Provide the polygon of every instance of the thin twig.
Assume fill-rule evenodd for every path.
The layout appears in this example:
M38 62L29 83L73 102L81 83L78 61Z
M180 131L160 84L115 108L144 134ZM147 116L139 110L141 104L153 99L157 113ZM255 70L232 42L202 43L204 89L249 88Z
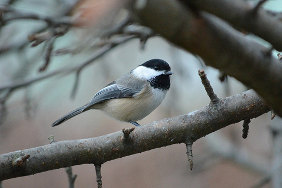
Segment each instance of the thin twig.
M24 101L25 105L24 106L25 114L27 118L31 118L34 113L35 113L35 108L34 110L35 106L33 104L34 102L35 104L35 102L31 96L30 92L31 90L31 88L30 87L26 87L24 91Z
M28 40L33 44L30 46L34 47L37 46L43 42L46 41L52 41L53 38L55 41L55 38L60 37L67 33L69 31L70 27L71 26L64 26L60 25L60 26L53 27L50 29L46 30L42 30L38 32L34 32L34 33L28 36Z
M57 26L58 25L68 25L75 26L72 21L69 17L65 17L61 18L60 19L47 16L40 15L32 13L26 13L20 12L20 11L10 7L5 7L1 6L0 9L1 12L6 12L6 14L10 14L12 15L2 17L2 24L4 24L4 25L9 22L16 20L28 20L28 19L32 20L43 21L47 23L49 25Z
M11 52L16 51L22 49L28 45L30 41L29 40L34 40L36 39L32 45L35 46L46 40L51 38L50 31L44 31L49 28L47 27L49 26L46 26L42 27L31 33L36 33L31 35L30 35L28 40L24 40L18 43L7 45L9 46L4 46L0 47L0 55L5 54L3 53L7 54L7 52ZM14 9L7 7L1 7L0 10L0 17L1 15L1 11L6 13L9 12L13 12L14 10ZM56 26L54 30L55 30L55 34L58 36L60 35L60 31L63 26L64 25L59 25L61 26ZM70 11L71 9L72 11L72 6L68 7L66 9L60 16L68 15ZM1 22L2 26L6 24ZM65 26L65 28L67 27L69 26ZM0 19L2 18L1 16ZM43 39L45 40L42 40ZM41 40L43 41L40 41Z
M74 188L74 184L77 177L77 174L75 174L73 175L72 171L72 167L69 167L65 168L66 173L67 173L69 185L69 188Z
M39 69L39 72L45 71L47 68L51 60L52 53L54 46L54 42L55 44L56 37L53 37L48 41L46 50L45 54L44 63Z
M46 69L50 61L50 59L53 47L54 41L52 38L53 37L55 38L61 36L67 32L71 25L64 22L59 22L61 21L55 18L43 17L39 15L24 13L21 12L9 6L0 6L1 19L2 23L0 24L5 25L6 21L12 20L23 15L23 17L19 19L23 19L27 16L28 18L30 15L30 19L42 19L48 23L48 26L46 26L42 27L35 32L33 33L37 33L30 36L30 40L34 41L33 45L37 45L44 41L49 40L51 41L48 45L45 57L45 64L41 67L41 71L42 70ZM7 54L7 52L16 51L14 50L18 51L24 49L29 43L28 39L23 41L17 44L13 44L9 46L1 47L0 52L0 54ZM7 94L3 97L0 99L2 102L1 101L1 106L3 106L3 101L7 101L10 96L17 88L12 88L7 90ZM69 10L72 9L72 6L66 8L62 15L63 19L67 17L63 16L69 14ZM38 80L37 79L33 80L29 80L28 82L33 83L33 81L38 81L46 78L45 75L41 75ZM48 31L44 32L50 25L54 27ZM56 74L51 73L46 76L48 77Z
M215 93L214 93L213 89L210 84L209 80L208 80L204 71L205 70L199 70L198 72L201 79L202 83L203 84L208 95L212 103L213 104L214 104L218 103L219 99Z
M249 123L251 122L250 119L245 119L247 120L244 120L243 124L242 127L243 125L242 134L242 138L246 139L248 135L249 129Z
M6 45L8 46L1 46L0 49L0 55L4 55L4 54L6 55L7 53L21 50L28 46L28 45L30 42L31 41L25 39L22 41L17 43ZM32 32L33 33L41 33L47 29L47 27L46 26L39 28Z
M7 108L5 103L0 103L0 125L4 124L2 123L6 121L5 120L7 116Z
M55 139L54 135L50 135L48 138L48 139L50 143L51 144L56 142Z
M5 104L5 103L11 95L14 89L12 88L8 88L10 89L7 89L6 93L4 93L2 97L0 99L0 104Z
M81 69L77 71L75 76L75 80L71 94L71 98L74 99L76 95L79 83L80 77Z
M126 37L120 40L108 45L104 47L98 51L90 58L81 64L68 69L61 69L48 73L40 75L34 78L32 78L22 81L15 82L9 85L3 86L0 87L0 92L5 91L3 90L13 89L15 90L26 86L31 85L39 81L55 76L60 74L64 74L66 75L76 71L79 69L82 69L89 65L102 56L117 46L127 42L136 37L133 36L129 36L131 37Z
M191 172L193 168L193 159L192 148L192 144L194 144L190 141L189 140L186 144L186 149L187 151L186 152L188 160L190 167Z
M49 30L45 31L43 31L34 33L28 36L28 39L31 43L31 47L35 47L42 43L42 42L50 40L53 36L54 35L53 32L52 32Z
M0 87L0 92L3 92L5 90L13 89L15 90L26 86L31 85L37 82L51 77L65 72L65 70L63 69L59 70L57 70L53 72L48 73L40 75L34 78L27 79L22 81L23 80L16 81L13 83L9 85L3 86Z
M122 129L123 134L123 138L125 142L126 143L128 143L131 139L130 138L130 134L133 130L134 131L135 128L134 127L132 128Z
M113 42L114 37L118 37L123 38L130 37L139 38L141 42L145 40L144 38L148 39L150 37L157 36L150 29L142 26L132 25L128 26L127 26L120 31L117 31L117 33L111 33L113 32L106 33L99 38L95 40L90 44L89 48L92 49L100 48L104 46L112 44ZM54 52L54 55L76 54L82 51L82 49L85 49L81 46L85 46L85 42L81 44L74 48L65 48L59 49Z
M102 188L102 183L101 168L101 164L94 164L96 172L96 176L97 186L98 188Z
M0 125L4 122L6 118L8 113L6 112L8 112L7 109L6 102L11 95L13 91L13 89L8 89L6 92L1 98L0 96Z

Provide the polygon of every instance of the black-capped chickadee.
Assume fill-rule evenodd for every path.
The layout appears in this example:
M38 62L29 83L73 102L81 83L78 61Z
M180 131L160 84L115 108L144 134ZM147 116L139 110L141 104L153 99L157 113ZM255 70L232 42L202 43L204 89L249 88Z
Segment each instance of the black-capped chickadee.
M149 114L161 104L170 86L170 75L172 75L171 69L168 63L160 59L152 59L140 65L129 73L112 82L96 93L89 103L76 109L53 123L52 126L56 126L69 119L83 112L93 109L98 109L121 121L129 122L136 126L140 125L135 121L142 119Z

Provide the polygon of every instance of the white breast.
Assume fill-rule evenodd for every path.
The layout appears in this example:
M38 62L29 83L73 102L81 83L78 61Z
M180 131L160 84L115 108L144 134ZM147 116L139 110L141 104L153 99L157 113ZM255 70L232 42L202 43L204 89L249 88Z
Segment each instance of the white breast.
M163 100L166 94L166 90L154 89L151 90L151 92L145 92L148 94L138 96L134 98L133 98L111 99L105 103L101 109L111 116L119 120L128 122L131 121L136 121L144 118L159 106Z

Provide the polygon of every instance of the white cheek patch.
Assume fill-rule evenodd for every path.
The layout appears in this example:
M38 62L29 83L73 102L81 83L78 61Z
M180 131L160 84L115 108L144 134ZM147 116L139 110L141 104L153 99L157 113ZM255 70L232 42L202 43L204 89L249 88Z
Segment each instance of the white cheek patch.
M140 79L144 79L149 80L164 73L164 71L157 71L153 69L142 66L140 66L138 67L132 71L132 74L136 76L136 77Z

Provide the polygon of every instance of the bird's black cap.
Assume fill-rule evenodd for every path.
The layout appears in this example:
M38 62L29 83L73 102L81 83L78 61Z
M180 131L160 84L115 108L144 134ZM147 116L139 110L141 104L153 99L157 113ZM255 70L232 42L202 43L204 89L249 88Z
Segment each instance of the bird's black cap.
M140 65L141 66L147 67L158 71L170 71L171 69L169 65L166 61L159 59L151 59Z

